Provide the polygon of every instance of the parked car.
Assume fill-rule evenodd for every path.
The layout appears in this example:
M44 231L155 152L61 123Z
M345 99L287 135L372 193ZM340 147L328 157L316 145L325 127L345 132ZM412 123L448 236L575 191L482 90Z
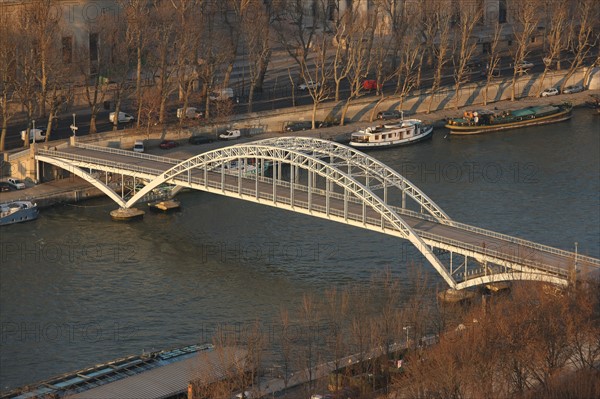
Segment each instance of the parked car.
M517 70L521 71L525 71L534 67L534 64L526 60L521 60L523 61L517 62Z
M191 119L198 119L202 118L203 115L200 111L199 113L196 107L187 107L184 113L184 108L178 108L177 111L177 118L180 119L184 118Z
M362 87L363 89L368 91L375 90L379 87L380 89L382 88L382 84L380 84L378 85L376 80L374 79L367 79L369 80L364 80L362 83Z
M118 123L129 123L134 121L136 119L131 115L123 112L119 112ZM115 112L111 112L109 115L109 121L114 124L115 118Z
M176 147L179 145L176 141L172 140L163 140L159 145L160 148L163 149L171 149Z
M310 80L303 83L298 86L299 90L304 91L311 89L316 89L320 87L322 85L318 82L315 82L311 80Z
M249 391L244 391L239 393L234 396L235 399L252 399L253 397L251 392Z
M4 192L11 191L12 187L8 182L0 182L0 192Z
M297 121L295 122L290 122L286 124L284 130L290 132L308 130L312 129L312 122L310 121Z
M219 135L219 139L224 140L233 140L238 139L241 137L241 133L239 129L234 129L232 130L228 130L225 132Z
M133 150L135 152L143 153L144 151L144 142L142 141L136 141L134 145Z
M390 110L386 111L382 111L378 112L377 117L377 119L385 120L392 119L397 119L401 118L401 114L399 111L395 110Z
M548 88L542 91L544 92L541 93L541 97L545 97L557 95L559 94L559 90L556 88Z
M15 189L19 190L21 189L25 189L26 187L25 183L21 180L13 178L9 178L8 180L7 178L7 183Z
M212 137L207 136L203 135L198 135L196 136L191 136L188 141L189 143L193 145L204 144L210 143L214 141Z
M563 91L564 94L571 94L581 92L585 89L584 88L582 85L569 85L564 88Z

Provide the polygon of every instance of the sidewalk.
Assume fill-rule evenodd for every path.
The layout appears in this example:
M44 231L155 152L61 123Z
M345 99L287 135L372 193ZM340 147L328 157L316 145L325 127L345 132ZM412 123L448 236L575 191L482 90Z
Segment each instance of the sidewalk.
M84 180L75 176L67 178L55 180L45 183L35 185L29 181L26 181L27 188L22 190L17 190L0 193L0 203L9 202L19 200L25 200L37 203L39 207L45 207L64 202L77 202L83 199L87 199L97 197L104 195L101 191L94 187Z

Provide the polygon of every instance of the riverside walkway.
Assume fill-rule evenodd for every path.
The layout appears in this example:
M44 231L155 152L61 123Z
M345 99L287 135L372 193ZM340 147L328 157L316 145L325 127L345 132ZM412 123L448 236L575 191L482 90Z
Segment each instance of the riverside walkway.
M296 137L280 137L231 146L200 154L183 161L176 159L110 148L78 144L55 150L37 149L35 159L64 169L84 179L105 193L122 208L130 208L161 184L167 183L179 188L189 188L254 202L375 231L409 240L436 270L453 290L502 281L519 280L545 281L564 285L588 272L597 273L600 269L600 260L468 225L453 220L417 187L397 172L371 157L344 145L326 140ZM146 185L130 198L124 198L108 186L108 173L132 177ZM265 172L265 165L270 165L270 173Z

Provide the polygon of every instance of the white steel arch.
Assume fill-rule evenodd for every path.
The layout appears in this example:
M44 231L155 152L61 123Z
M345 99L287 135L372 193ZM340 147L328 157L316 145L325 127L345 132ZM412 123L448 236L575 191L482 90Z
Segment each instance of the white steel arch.
M326 184L333 183L354 196L375 211L398 231L418 249L451 287L455 289L456 283L430 248L403 219L400 215L367 187L345 172L316 157L301 151L269 145L262 143L231 146L212 151L195 156L176 165L157 177L127 201L126 207L130 207L152 190L162 183L172 181L185 174L191 179L190 171L195 170L204 171L205 176L215 168L233 160L246 159L258 159L284 163L301 168L318 175L326 179ZM205 178L205 182L209 181Z
M36 155L37 160L57 166L82 178L103 192L119 205L122 208L126 207L126 201L111 188L95 177L70 163L58 158L42 155Z
M388 186L394 186L407 194L425 210L440 222L451 222L450 217L432 200L419 188L398 172L376 159L356 149L334 141L307 137L287 137L272 138L256 141L256 144L273 145L279 147L298 150L311 153L316 156L334 157L340 159L342 163L358 168L365 174L376 179L381 183L376 187L386 190ZM384 202L386 196L384 190ZM370 189L374 187L369 184Z

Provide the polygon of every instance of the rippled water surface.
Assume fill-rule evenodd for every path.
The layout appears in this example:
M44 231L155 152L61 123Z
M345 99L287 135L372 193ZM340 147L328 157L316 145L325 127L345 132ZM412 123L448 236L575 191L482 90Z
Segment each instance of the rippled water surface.
M207 340L218 324L271 319L282 306L295 304L306 291L317 294L332 285L367 284L372 273L390 267L398 277L405 277L407 262L422 259L410 246L391 237L251 203L198 192L181 194L182 212L169 215L147 213L142 222L112 223L107 213L116 207L107 199L92 200L75 206L61 206L42 210L38 221L1 228L0 307L1 330L0 379L3 390L125 355ZM371 154L407 176L456 220L572 251L577 240L579 252L599 257L600 119L588 110L578 110L571 121L554 125L469 137L446 137L444 130L436 131L433 140L408 147L376 152Z

